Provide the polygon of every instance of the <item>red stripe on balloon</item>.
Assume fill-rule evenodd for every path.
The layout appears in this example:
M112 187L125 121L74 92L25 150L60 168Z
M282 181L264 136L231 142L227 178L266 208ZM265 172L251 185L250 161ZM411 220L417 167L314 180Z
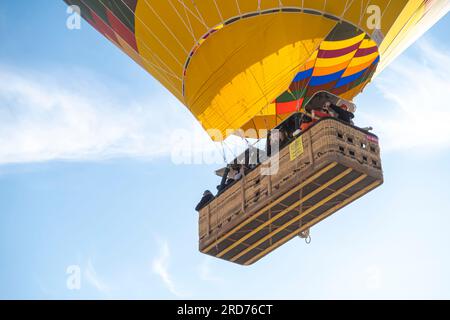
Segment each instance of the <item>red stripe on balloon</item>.
M100 33L104 35L116 44L118 45L117 37L116 36L114 32L110 26L106 24L96 12L91 9L92 19L91 23Z
M377 46L376 46L368 48L360 49L356 52L355 57L360 57L367 56L378 51L378 50Z
M348 54L358 49L361 43L361 42L358 43L352 46L346 48L335 50L320 50L318 54L318 58L334 58Z
M137 51L137 45L134 33L126 27L126 25L121 22L108 8L107 10L107 14L108 20L111 26L115 33L116 33L129 45L136 51Z

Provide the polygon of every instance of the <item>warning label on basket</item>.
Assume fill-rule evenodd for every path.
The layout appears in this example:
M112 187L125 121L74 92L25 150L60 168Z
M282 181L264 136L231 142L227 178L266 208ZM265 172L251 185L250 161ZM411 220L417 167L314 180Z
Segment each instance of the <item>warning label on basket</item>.
M300 137L291 143L289 147L290 151L290 160L292 161L294 160L303 154L304 150L303 141L302 137Z

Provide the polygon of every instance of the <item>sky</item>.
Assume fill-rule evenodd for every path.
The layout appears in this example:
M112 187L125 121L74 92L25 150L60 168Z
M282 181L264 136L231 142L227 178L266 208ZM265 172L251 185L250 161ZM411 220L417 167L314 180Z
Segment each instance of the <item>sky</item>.
M446 16L377 78L357 99L357 123L363 126L371 125L380 137L383 149L384 185L313 228L311 245L295 238L253 266L243 267L199 254L197 246L197 214L193 209L205 189L213 189L218 182L213 173L219 164L186 164L181 161L175 133L196 150L215 150L191 114L149 75L84 22L80 30L66 29L67 11L63 1L21 1L0 2L0 299L371 299L450 299L450 195L450 57L450 15Z

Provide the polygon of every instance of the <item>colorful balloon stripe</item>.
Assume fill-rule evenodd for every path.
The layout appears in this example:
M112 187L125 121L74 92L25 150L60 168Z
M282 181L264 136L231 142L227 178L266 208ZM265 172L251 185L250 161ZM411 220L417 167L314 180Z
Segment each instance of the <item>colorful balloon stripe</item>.
M352 38L347 39L344 41L335 41L328 39L322 43L320 47L312 56L308 69L300 71L295 77L288 91L279 96L275 101L277 114L282 114L295 111L301 107L304 102L316 92L326 90L333 93L342 95L352 91L356 87L370 80L369 75L373 74L372 70L375 70L379 60L378 46L363 34L359 33ZM332 32L333 35L339 32ZM301 105L298 101L302 101Z
M375 72L383 69L418 36L442 17L441 12L449 0L376 0L383 16L382 27L375 31L366 24L368 14L365 10L372 1L368 0L343 1L317 0L312 1L284 0L232 0L64 0L67 4L78 6L84 19L144 68L184 104L205 129L218 129L223 133L248 126L257 129L275 125L279 119L277 115L295 111L317 91L326 90L350 100L360 93L370 81Z

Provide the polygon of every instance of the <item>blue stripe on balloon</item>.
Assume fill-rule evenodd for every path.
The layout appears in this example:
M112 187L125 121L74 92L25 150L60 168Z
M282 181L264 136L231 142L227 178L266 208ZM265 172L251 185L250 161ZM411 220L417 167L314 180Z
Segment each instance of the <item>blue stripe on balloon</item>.
M340 79L340 80L335 87L336 88L338 88L348 84L358 79L363 76L363 75L366 71L368 68L365 69L353 75Z
M326 84L340 79L343 74L345 70L344 70L339 71L339 72L324 76L320 76L312 77L310 82L309 85L312 86L318 86Z
M302 72L299 72L294 79L293 82L298 82L311 77L313 72L313 68L310 69Z
M340 80L335 87L336 88L338 88L346 85L357 80L363 76L366 71L374 65L376 65L380 60L380 58L378 56L371 65L367 68L353 75L340 79Z

